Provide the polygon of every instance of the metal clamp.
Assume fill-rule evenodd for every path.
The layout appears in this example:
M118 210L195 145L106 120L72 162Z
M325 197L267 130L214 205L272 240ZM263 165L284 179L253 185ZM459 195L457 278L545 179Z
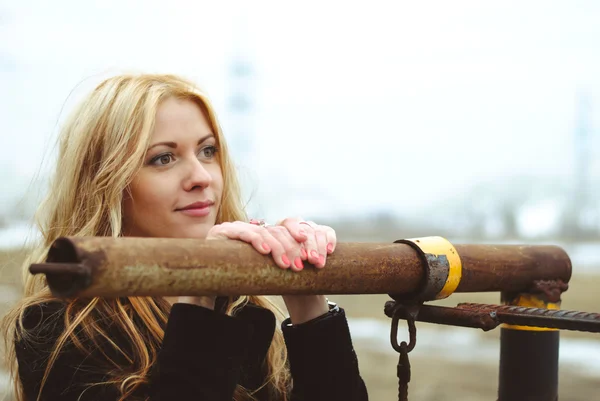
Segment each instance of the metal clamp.
M409 299L417 300L421 302L445 298L449 296L455 291L459 284L462 276L462 265L459 254L452 244L444 238L440 237L422 237L424 238L406 239L398 240L394 242L408 245L415 249L423 263L425 270L425 279L421 288L418 292L407 297L390 294L390 296L396 300Z

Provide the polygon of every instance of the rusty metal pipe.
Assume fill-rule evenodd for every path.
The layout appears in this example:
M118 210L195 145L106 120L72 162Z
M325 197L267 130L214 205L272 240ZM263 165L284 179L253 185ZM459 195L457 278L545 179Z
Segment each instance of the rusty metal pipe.
M562 248L553 246L504 245L454 245L461 258L463 269L461 281L455 292L506 292L508 287L520 287L521 291L536 280L561 280L566 283L570 280L572 267L569 257Z
M332 294L409 294L417 292L423 284L424 268L422 261L414 249L405 244L381 243L339 243L334 254L330 255L325 269L308 267L298 273L278 268L270 256L261 255L249 245L237 241L149 238L71 237L58 239L52 246L45 264L33 264L29 270L35 274L44 273L54 294L61 297L82 296L87 297L206 295L239 295ZM567 282L571 274L571 263L567 254L561 248L553 246L522 246L456 245L462 261L463 280L456 290L462 292L498 291L522 291L528 288L534 280L547 280L560 279ZM80 265L71 272L64 266L69 264Z

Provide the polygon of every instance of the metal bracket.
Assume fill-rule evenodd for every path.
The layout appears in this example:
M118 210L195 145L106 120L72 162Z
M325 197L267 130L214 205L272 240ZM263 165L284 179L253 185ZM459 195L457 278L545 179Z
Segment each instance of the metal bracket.
M396 294L389 295L396 300L411 300L426 301L445 298L452 294L457 288L462 276L462 264L458 253L452 244L443 237L422 237L424 238L404 239L398 240L394 242L408 245L414 249L417 253L422 262L425 272L425 277L422 285L417 293L406 296L400 296Z

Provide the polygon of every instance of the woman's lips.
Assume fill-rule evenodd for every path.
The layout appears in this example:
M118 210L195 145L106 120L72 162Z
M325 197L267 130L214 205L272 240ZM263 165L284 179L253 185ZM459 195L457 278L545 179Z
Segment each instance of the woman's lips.
M210 214L211 210L211 205L206 205L208 206L190 208L178 210L180 212L188 216L195 217L204 217Z
M200 201L189 204L186 206L176 210L188 216L195 217L204 217L210 214L211 210L210 208L214 205L214 202L210 200L206 200L204 201Z

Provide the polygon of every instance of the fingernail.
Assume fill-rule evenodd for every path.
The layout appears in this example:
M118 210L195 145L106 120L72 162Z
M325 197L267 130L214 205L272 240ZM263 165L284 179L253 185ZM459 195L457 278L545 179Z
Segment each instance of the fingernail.
M311 256L316 259L316 258L320 257L319 256L316 250L312 250L311 252Z
M301 250L301 255L302 259L307 259L308 256L306 251L303 247Z
M271 249L270 248L268 244L267 243L263 243L262 246L265 251L270 252Z
M325 263L325 257L323 255L319 255L319 266L323 267Z
M290 263L289 259L288 259L287 255L284 254L282 257L282 260L285 265L289 267Z
M297 268L301 270L304 267L301 259L299 258L301 257L296 257L294 263Z
M327 248L328 253L332 253L333 251L333 245L332 243L328 243Z

